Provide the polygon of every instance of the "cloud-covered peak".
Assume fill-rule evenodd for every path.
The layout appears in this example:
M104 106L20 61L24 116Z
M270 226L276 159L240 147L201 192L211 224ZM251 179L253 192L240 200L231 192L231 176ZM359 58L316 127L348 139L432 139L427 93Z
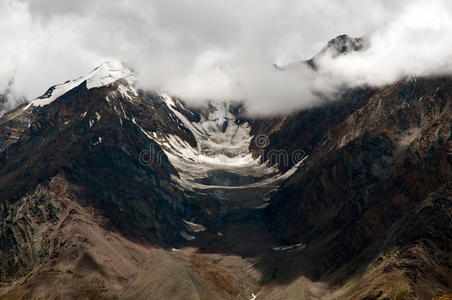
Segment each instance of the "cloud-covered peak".
M75 78L108 57L127 62L138 73L141 88L158 90L179 96L193 103L214 99L244 101L248 111L258 114L282 113L318 104L317 91L334 93L338 87L386 84L407 76L426 76L452 73L452 3L441 0L362 1L338 0L299 1L293 0L222 0L168 1L164 0L98 1L79 0L75 6L73 1L27 0L0 1L1 20L0 28L0 91L4 90L10 79L14 79L9 93L34 99L56 82L63 82L69 78ZM284 72L274 64L281 67L313 57L320 52L315 58L316 72L309 68L287 68ZM106 65L107 75L101 77L107 81L123 75ZM364 36L365 40L342 35L334 39L323 49L330 38L343 33L356 37Z
M366 47L366 43L365 39L361 38L353 38L346 34L342 34L333 39L330 40L325 48L320 53L330 51L334 52L336 56L340 54L345 54L354 51L359 51Z

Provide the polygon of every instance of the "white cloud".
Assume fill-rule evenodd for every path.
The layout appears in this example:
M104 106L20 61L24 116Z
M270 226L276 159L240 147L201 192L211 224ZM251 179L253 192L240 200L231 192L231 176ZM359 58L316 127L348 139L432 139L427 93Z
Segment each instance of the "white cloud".
M448 74L452 73L452 5L443 1L421 1L408 6L393 20L381 28L369 35L370 46L366 51L353 53L349 55L337 57L325 56L319 62L322 75L320 79L327 76L349 86L356 86L364 84L377 86L390 83L405 76L422 76Z
M205 99L245 99L249 111L256 113L275 113L306 107L315 103L316 99L310 91L314 88L329 92L339 85L383 84L396 80L402 76L450 73L452 20L451 5L445 1L388 1L316 0L308 1L286 0L157 0L99 1L0 0L0 46L0 89L5 88L10 79L14 78L12 92L32 98L39 96L50 86L84 74L107 58L122 59L137 70L143 87L168 91L196 103ZM336 58L326 56L319 61L319 74L315 77L307 70L291 70L283 72L273 67L273 63L282 64L311 57L321 49L329 39L343 33L358 36L367 35L372 45L366 51Z

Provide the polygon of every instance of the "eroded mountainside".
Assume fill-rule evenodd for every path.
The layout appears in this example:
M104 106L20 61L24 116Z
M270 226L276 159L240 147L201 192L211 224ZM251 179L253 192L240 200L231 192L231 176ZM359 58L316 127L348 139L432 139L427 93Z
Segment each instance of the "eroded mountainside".
M41 97L0 117L0 299L355 299L428 299L452 292L452 141L452 78L410 78L384 87L347 90L336 99L313 108L284 116L256 119L243 115L241 104L211 102L204 107L190 108L181 100L160 92L144 92L135 89L133 72L118 63L110 62L102 65L87 75L51 88ZM340 36L330 42L325 50L342 55L365 48L364 40ZM315 58L307 64L315 70Z
M265 214L267 224L280 238L291 243L302 241L308 245L304 251L316 264L311 273L315 279L327 274L334 279L332 286L339 286L357 274L366 273L365 279L347 287L347 297L363 297L367 294L376 295L387 290L390 284L389 277L401 284L390 288L395 292L404 285L411 296L426 299L433 297L437 291L450 289L451 279L448 274L451 263L450 251L452 241L450 233L451 217L451 184L452 180L451 157L452 147L451 134L452 114L451 110L452 80L444 78L431 79L413 79L400 82L373 92L361 105L349 113L335 126L322 126L322 122L329 122L336 117L341 118L341 114L330 115L336 110L347 109L347 104L337 102L325 107L301 113L292 120L301 119L305 122L291 121L294 129L290 134L303 137L299 146L308 149L309 158L282 187L280 193L275 194ZM274 141L266 151L271 151L272 147L283 148L293 152L293 145L286 140L279 130L270 135ZM268 125L264 130L268 131L275 127L286 127L284 119ZM313 130L308 124L312 124L313 117L319 125Z

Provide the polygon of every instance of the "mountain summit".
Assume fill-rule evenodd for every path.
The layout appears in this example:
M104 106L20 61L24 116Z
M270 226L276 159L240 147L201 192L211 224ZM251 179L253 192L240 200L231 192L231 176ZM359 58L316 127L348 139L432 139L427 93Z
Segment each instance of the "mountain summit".
M70 80L62 84L53 86L46 91L45 94L31 102L32 105L37 106L42 106L47 105L74 88L80 85L81 83L86 82L86 87L89 89L102 87L122 79L126 80L129 84L133 84L137 80L132 70L126 67L120 61L107 61L102 64L86 75L73 80Z

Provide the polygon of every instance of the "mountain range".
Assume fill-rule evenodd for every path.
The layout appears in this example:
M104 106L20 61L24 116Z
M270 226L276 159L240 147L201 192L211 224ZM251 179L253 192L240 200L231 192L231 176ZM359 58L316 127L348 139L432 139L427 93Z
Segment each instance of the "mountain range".
M254 117L247 113L243 103L210 101L195 107L181 99L159 91L147 91L137 88L135 73L120 62L110 60L86 75L49 88L42 96L9 111L0 118L0 299L382 299L431 299L452 293L452 96L452 78L448 76L406 78L382 87L345 88L334 98L308 109L271 117ZM366 48L365 41L342 35L330 41L318 55L302 64L316 71L316 58L328 52L343 55Z

